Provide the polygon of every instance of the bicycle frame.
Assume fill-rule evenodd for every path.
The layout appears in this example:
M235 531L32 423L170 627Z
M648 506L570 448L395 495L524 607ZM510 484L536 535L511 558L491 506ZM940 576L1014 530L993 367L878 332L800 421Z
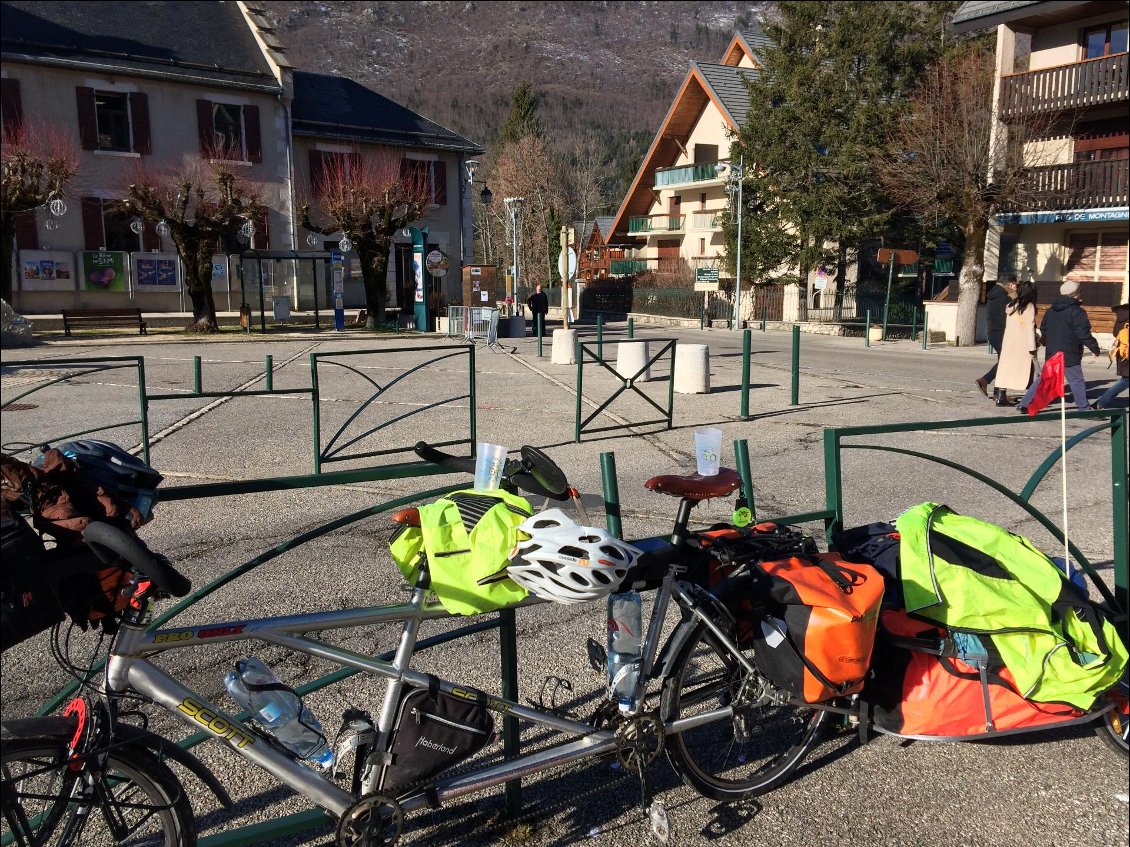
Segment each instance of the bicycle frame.
M317 805L340 817L356 801L351 793L277 749L238 720L149 661L149 657L163 652L229 642L259 640L389 680L378 719L375 749L380 750L391 732L403 686L428 687L430 676L410 669L421 622L453 617L417 586L409 603L291 616L232 621L181 628L146 630L143 624L124 623L111 649L106 671L107 691L112 694L130 689L154 702L194 730L203 728L241 757L263 769ZM615 729L603 729L441 678L438 689L454 697L485 700L489 710L579 737L518 758L433 782L429 794L441 802L575 761L614 752L619 744ZM679 567L673 564L664 577L654 603L643 648L643 664L637 681L635 714L642 712L650 680L667 676L664 659L680 642L680 634L697 621L703 622L736 660L752 673L752 665L713 618L718 609L702 598L710 596L692 585L675 580ZM337 630L391 622L404 624L391 662L307 638L306 632ZM730 716L730 706L664 724L665 733L675 734ZM683 618L661 652L657 650L663 624L672 597L683 612ZM405 813L429 804L423 792L400 801ZM368 768L362 786L362 794L374 793L380 768Z

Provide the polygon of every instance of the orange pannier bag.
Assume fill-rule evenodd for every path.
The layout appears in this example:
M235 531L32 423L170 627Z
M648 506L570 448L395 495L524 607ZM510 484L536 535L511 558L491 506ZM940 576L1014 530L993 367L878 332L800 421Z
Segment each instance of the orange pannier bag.
M870 565L850 563L831 552L807 557L791 557L757 564L763 575L758 588L767 595L754 645L756 664L769 679L805 702L815 703L860 691L869 669L884 587L883 576Z

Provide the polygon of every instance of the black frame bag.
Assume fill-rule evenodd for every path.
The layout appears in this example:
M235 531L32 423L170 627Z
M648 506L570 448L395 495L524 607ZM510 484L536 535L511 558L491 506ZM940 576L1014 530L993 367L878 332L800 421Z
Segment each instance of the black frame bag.
M486 705L485 696L473 691L475 699L466 699L441 692L438 678L429 677L429 687L411 689L402 696L385 757L385 765L378 790L394 793L401 788L425 781L430 777L469 758L488 744L494 736L494 721Z

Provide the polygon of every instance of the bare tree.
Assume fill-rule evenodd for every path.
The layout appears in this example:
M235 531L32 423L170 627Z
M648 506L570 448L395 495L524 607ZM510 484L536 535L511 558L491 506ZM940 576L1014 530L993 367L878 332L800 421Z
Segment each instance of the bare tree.
M180 167L164 171L155 171L143 166L136 169L126 188L126 197L115 202L123 211L155 225L164 222L185 270L185 283L192 303L193 319L185 331L208 333L218 331L215 305L211 287L213 254L234 239L239 228L260 217L265 211L258 189L237 171L228 157L217 154L200 159L188 156Z
M366 328L374 329L383 323L387 297L387 269L395 234L420 219L431 201L431 188L428 172L421 167L411 167L394 151L383 149L373 153L356 151L325 157L322 173L312 175L315 184L311 187L313 204L325 223L314 223L311 213L311 202L304 203L301 210L303 228L329 236L340 232L352 242L359 258L367 306Z
M574 144L568 156L565 168L570 174L566 189L568 203L573 219L581 221L582 231L577 233L579 249L585 246L596 216L608 206L607 195L613 175L607 148L603 145L595 132L589 129Z
M552 280L554 252L550 246L557 243L556 233L550 231L554 215L563 208L561 180L543 139L535 135L527 135L508 145L499 155L496 168L499 187L504 197L524 197L526 202L519 221L518 245L522 278L529 283ZM541 268L546 270L543 278Z
M886 146L878 150L873 159L876 174L891 200L923 217L950 220L962 234L964 259L960 275L956 332L962 347L975 343L976 310L984 275L984 249L991 220L999 213L1025 207L1040 196L1038 183L1032 178L1032 168L1051 162L1056 146L1046 141L1071 130L1064 128L1062 114L1045 112L1012 123L994 137L993 110L994 61L991 52L976 47L939 61L926 74L911 98L902 121L894 128Z
M0 276L0 297L10 303L14 286L12 273L18 215L34 214L35 210L62 199L78 170L78 150L62 133L49 128L31 128L21 122L17 127L4 133L2 148L2 177L0 181L0 258L3 262L3 272Z

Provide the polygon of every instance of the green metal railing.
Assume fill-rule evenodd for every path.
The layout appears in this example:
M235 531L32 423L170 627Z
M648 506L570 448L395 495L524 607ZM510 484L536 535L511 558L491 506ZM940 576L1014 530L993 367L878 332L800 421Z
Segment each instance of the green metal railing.
M657 189L677 184L709 181L721 179L716 169L717 162L709 162L677 167L656 169L654 185Z
M685 216L640 216L629 218L629 233L664 232L677 232L683 229Z
M637 259L631 260L612 260L610 264L610 273L615 276L624 275L632 275L643 272L647 270L648 265L647 260Z
M651 354L635 373L623 375L605 361L600 353L582 340L577 340L575 354L577 367L575 421L575 442L580 443L582 431L601 432L628 429L634 427L663 423L671 430L673 423L674 366L676 339L650 338L647 343L659 346L655 353ZM589 427L590 423L616 400L620 395L629 390L633 391L649 405L662 414L662 418L644 421L623 423L600 427ZM595 362L615 377L619 385L612 395L602 403L587 417L582 420L583 384L586 356L588 361ZM668 381L666 410L638 388L637 380L665 355L670 355L669 372L673 376Z

